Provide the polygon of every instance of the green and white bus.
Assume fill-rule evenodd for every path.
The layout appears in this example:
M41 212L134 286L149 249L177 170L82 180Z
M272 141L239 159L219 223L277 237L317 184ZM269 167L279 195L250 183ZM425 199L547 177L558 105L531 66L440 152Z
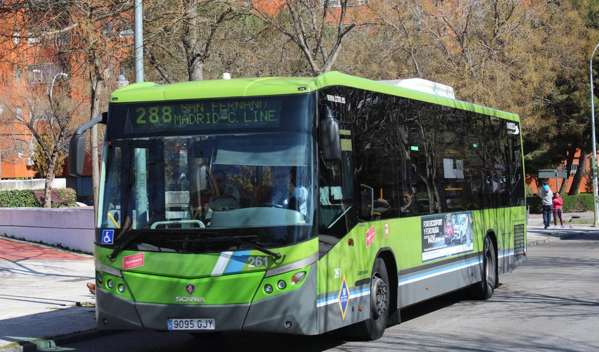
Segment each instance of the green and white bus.
M106 124L95 249L97 292L96 318L100 329L142 329L197 332L250 331L313 335L345 327L366 338L379 339L387 325L400 322L399 309L467 286L477 298L488 299L498 285L499 275L511 271L526 254L526 226L521 135L518 115L332 71L312 78L256 78L189 82L165 85L141 82L117 90L112 94L108 112L79 128L71 141L72 174L81 174L84 145L82 133L97 122Z

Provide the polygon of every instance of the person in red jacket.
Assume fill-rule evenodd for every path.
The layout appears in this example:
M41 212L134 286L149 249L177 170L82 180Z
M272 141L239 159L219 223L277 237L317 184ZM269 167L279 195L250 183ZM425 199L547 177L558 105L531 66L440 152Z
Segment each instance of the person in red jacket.
M557 226L557 220L559 216L560 223L562 228L563 226L562 211L563 203L563 199L557 191L553 196L552 203L553 207L554 225Z

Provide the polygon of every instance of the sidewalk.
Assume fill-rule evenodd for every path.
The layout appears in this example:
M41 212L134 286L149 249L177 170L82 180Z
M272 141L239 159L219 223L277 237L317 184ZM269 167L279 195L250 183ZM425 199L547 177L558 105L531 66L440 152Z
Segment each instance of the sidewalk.
M564 228L593 228L589 226L593 224L594 215L593 212L587 212L563 213L562 218L564 222ZM543 219L542 214L529 214L528 221L528 227L543 227ZM557 228L554 225L549 228ZM560 226L558 219L558 228ZM552 225L553 223L553 215L552 217Z
M51 350L55 342L63 343L81 338L86 335L95 334L94 296L89 293L85 284L94 281L94 261L92 256L64 251L51 247L10 239L0 236L0 352L35 350L35 346ZM589 236L595 239L599 238L599 230L589 226L577 225L563 229L555 228L543 229L541 214L532 214L529 218L527 243L529 247L552 240L563 239L568 235L579 236ZM589 214L582 213L587 219ZM590 218L592 223L592 212Z
M0 236L0 351L23 351L23 341L32 341L43 343L40 338L62 335L91 330L95 327L95 316L93 307L94 296L90 294L85 284L94 281L94 262L92 256L74 253L46 246L10 239Z
M542 214L529 214L527 231L528 246L557 239L567 240L578 239L599 240L599 228L592 226L594 218L593 212L578 212L576 213L564 213L562 217L564 221L564 226L559 225L559 219L557 227L553 223L553 217L550 228L544 229Z

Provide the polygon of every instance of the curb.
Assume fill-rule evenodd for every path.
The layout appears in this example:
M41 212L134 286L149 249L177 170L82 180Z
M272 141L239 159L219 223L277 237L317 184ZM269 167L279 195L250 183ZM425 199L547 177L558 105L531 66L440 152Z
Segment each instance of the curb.
M527 243L527 247L535 246L541 244L542 244L555 240L555 238L546 238L544 239L540 239L532 240L528 242Z
M91 329L93 330L88 330L61 335L43 338L34 338L28 341L19 341L10 343L4 346L0 346L0 352L23 352L44 351L48 351L57 349L57 346L68 344L94 338L115 334L123 333L125 331L101 330Z

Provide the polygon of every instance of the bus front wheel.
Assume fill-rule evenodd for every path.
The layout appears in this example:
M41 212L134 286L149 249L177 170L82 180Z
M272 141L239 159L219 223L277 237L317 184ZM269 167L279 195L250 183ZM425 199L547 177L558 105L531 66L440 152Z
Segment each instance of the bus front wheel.
M369 340L375 340L382 337L388 322L391 290L390 290L388 274L384 260L377 257L371 278L370 299L370 318L360 323L356 326L357 330L356 332L359 338Z

